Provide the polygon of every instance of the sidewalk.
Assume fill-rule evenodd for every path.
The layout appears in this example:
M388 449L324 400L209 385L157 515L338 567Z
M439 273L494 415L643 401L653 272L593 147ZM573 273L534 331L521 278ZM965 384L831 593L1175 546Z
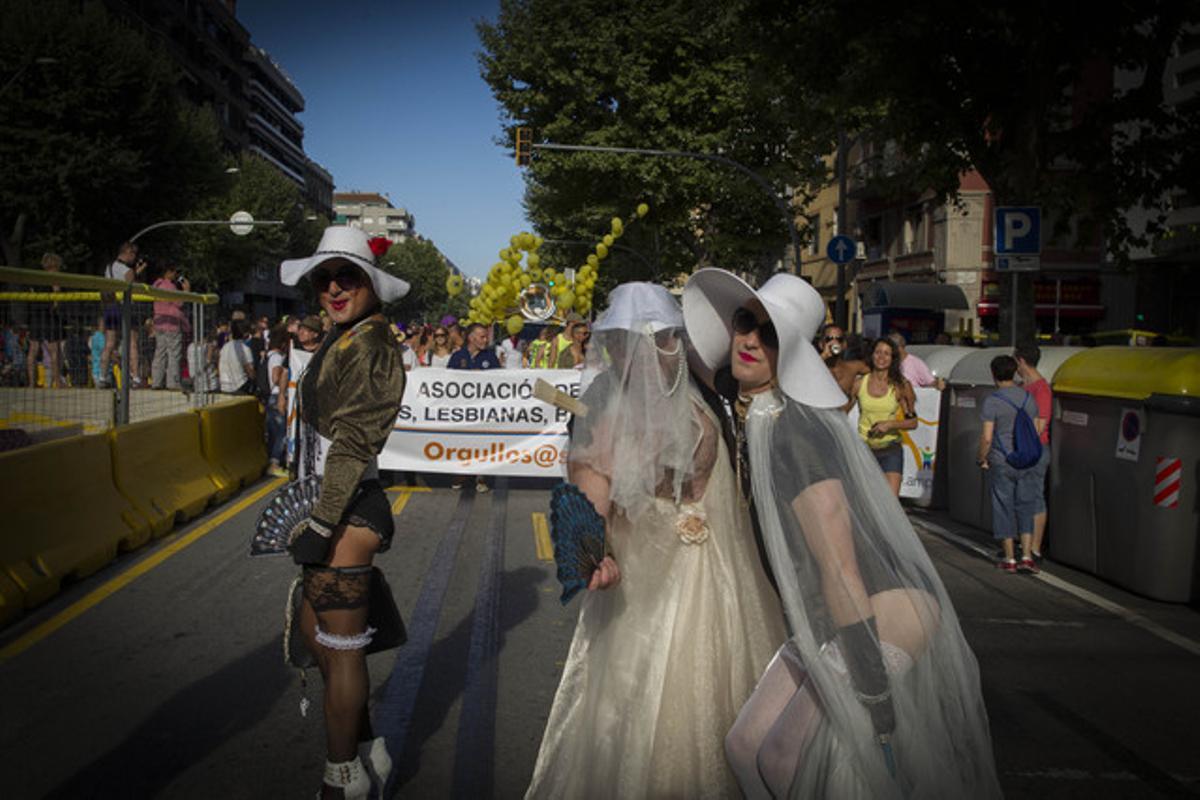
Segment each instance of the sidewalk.
M1055 561L1053 551L1053 538L1051 530L1047 535L1047 556L1041 564L1041 573L1031 577L1114 615L1196 655L1200 655L1200 603L1186 604L1167 603L1143 597L1106 581L1094 575ZM909 518L918 532L938 537L994 566L998 560L999 545L989 532L952 519L947 509L932 509L906 506ZM1015 576L1014 580L1029 579L1031 576Z

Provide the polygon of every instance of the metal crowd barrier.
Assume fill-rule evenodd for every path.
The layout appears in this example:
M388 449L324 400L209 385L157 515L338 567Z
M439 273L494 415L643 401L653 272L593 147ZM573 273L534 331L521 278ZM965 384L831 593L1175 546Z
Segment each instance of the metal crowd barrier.
M217 395L215 342L207 335L217 295L155 289L143 284L68 273L0 267L0 451L68 435L99 432L117 426L209 405ZM152 372L157 337L153 324L155 300L181 302L186 318L178 362L180 389L149 391Z

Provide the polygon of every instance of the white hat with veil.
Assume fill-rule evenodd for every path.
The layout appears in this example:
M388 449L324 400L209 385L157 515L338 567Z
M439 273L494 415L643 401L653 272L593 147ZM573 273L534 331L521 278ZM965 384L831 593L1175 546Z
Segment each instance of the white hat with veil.
M661 286L643 281L618 285L609 295L609 307L593 326L585 368L585 383L591 378L583 400L590 410L588 416L575 421L569 456L571 462L584 462L610 479L610 500L634 520L662 493L669 492L677 501L693 470L693 458L701 433L693 418L682 313L676 300Z

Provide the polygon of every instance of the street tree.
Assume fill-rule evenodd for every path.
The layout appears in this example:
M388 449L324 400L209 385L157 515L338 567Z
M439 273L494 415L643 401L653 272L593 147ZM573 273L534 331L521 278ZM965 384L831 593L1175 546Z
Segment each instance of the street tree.
M256 266L276 270L281 260L313 252L325 224L325 220L308 220L300 188L272 165L257 155L247 153L222 161L232 173L223 172L223 190L204 199L191 210L190 219L227 219L236 211L247 211L257 220L283 220L283 226L257 226L247 236L234 236L226 226L189 226L164 228L147 235L145 241L157 250L169 252L183 263L193 284L209 291L217 291L243 280Z
M404 298L387 306L384 311L390 318L406 322L421 317L435 319L448 312L450 304L446 288L446 282L450 272L445 259L435 245L430 240L408 237L405 241L393 244L381 260L381 267L388 272L410 283L410 291Z
M1164 73L1186 26L1200 23L1200 5L1188 0L1154 0L1105 6L1103 11L1073 3L964 3L947 0L900 4L878 1L850 4L829 0L755 1L745 14L745 31L768 58L786 67L792 84L808 87L810 108L824 109L854 133L883 144L896 157L868 165L868 177L880 191L900 194L931 189L941 198L955 196L961 174L975 168L988 183L996 204L1042 206L1051 237L1068 246L1103 246L1116 261L1162 232L1172 194L1198 184L1200 124L1196 112L1164 103ZM1019 340L1034 335L1032 280L1022 275L1014 303L1006 280L1001 329L1007 339L1016 309ZM1128 211L1139 206L1151 211L1144 229L1132 224Z
M481 72L500 105L504 131L497 141L512 146L516 126L532 127L535 142L649 148L725 155L751 168L783 193L786 187L810 187L825 177L805 125L800 127L769 79L774 67L735 36L744 2L696 3L679 0L621 6L590 0L565 4L548 0L501 0L498 20L478 23ZM649 250L657 270L664 275L705 263L769 273L789 242L785 223L770 197L738 172L707 161L598 153L564 153L537 150L526 174L525 211L546 239L586 239L613 216L625 217L639 201L651 204L655 219L630 237L639 251ZM631 262L624 265L634 277L640 270Z
M139 32L112 18L101 3L79 3L62 0L6 0L0 13L0 229L4 260L11 265L33 264L42 250L56 250L76 272L98 272L113 258L118 244L149 223L183 215L199 200L219 188L221 177L220 139L211 113L188 106L177 94L178 74L168 58Z

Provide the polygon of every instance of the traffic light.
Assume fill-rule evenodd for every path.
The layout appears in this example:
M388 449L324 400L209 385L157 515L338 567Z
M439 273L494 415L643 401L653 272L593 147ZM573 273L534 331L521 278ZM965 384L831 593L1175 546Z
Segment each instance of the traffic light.
M532 146L532 130L527 127L519 127L516 129L515 150L515 159L517 166L522 167L528 166L531 160Z

